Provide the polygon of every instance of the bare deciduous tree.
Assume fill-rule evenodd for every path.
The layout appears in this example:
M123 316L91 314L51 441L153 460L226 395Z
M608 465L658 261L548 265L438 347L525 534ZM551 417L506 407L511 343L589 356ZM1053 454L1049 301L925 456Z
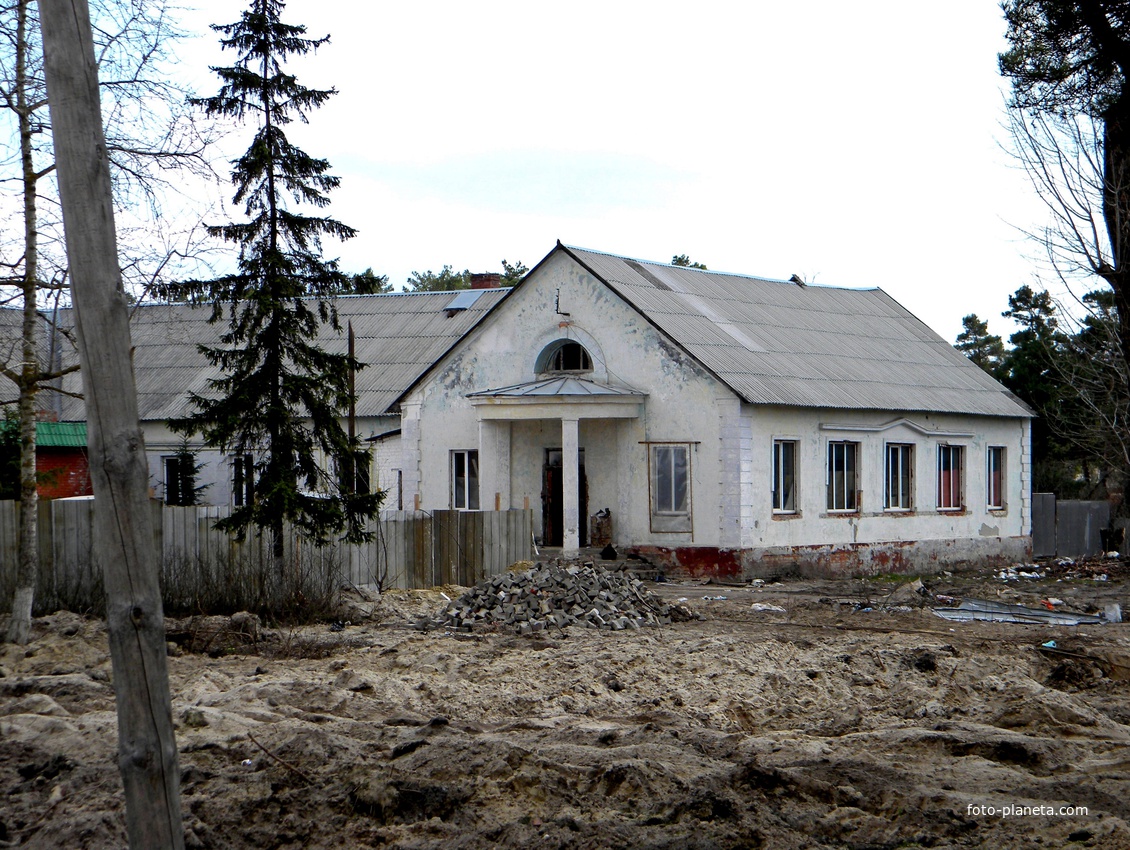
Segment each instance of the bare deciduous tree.
M54 383L77 365L63 367L52 357L47 363L40 349L40 328L47 321L44 307L66 298L67 263L59 227L58 202L54 181L54 155L47 127L47 103L37 9L33 0L11 0L0 7L0 114L9 117L18 140L13 179L20 186L19 234L11 234L1 263L7 273L0 281L0 302L23 310L18 341L0 347L0 374L14 385L15 399L0 398L0 405L14 400L18 410L21 462L19 561L7 640L27 643L38 568L36 436L40 391L62 392ZM170 42L178 36L162 2L103 0L96 5L98 65L107 78L102 88L102 101L108 105L108 148L118 208L132 211L139 225L127 231L124 273L135 292L144 292L167 272L175 259L195 252L200 234L169 234L160 209L162 196L172 188L170 173L188 171L210 173L204 156L206 143L185 103L185 96L162 67ZM52 340L66 339L66 334L52 327Z

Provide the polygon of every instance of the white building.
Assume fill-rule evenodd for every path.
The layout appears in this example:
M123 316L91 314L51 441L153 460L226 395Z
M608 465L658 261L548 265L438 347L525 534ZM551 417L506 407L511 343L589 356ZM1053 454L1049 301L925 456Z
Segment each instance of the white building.
M759 575L791 570L828 574L921 571L949 564L1016 561L1031 551L1029 409L881 290L845 290L675 267L566 247L559 243L513 290L490 288L459 292L343 297L337 303L343 326L352 322L358 359L370 365L357 375L356 431L374 447L371 482L387 491L390 509L533 509L539 543L571 551L594 542L591 515L609 510L611 542L621 551L632 549L687 574ZM178 441L164 423L186 412L189 392L203 393L212 374L194 346L215 341L221 327L206 324L209 310L178 306L139 307L134 316L135 369L155 497L169 498L170 466ZM243 459L203 450L205 501L224 503L254 497ZM62 399L59 419L82 419L81 402ZM344 350L345 336L327 332L323 343Z
M920 570L935 564L1022 559L1030 549L1029 409L881 290L858 291L772 281L631 260L558 245L516 288L401 396L400 466L405 494L419 508L533 508L542 542L572 550L589 542L586 518L600 509L611 509L613 544L637 549L687 572L754 574L790 568L823 572Z

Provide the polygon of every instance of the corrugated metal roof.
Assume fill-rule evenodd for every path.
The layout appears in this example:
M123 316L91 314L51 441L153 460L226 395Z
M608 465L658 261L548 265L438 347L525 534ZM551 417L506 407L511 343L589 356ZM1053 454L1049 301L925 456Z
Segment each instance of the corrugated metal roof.
M367 366L356 375L357 415L370 416L387 412L410 386L507 295L508 289L485 289L465 308L450 314L446 309L453 299L453 292L405 293L339 297L336 302L341 332L323 325L319 342L329 351L346 352L347 346L346 325L353 323L356 357ZM144 421L165 421L189 413L189 393L208 394L209 380L219 375L198 350L198 345L216 345L227 326L226 314L217 324L209 324L211 306L169 305L143 305L132 310L131 325L134 367L140 418ZM59 418L71 420L85 420L85 411L82 399L64 398ZM82 375L75 373L64 377L63 388L81 395ZM60 315L64 325L73 321L69 310Z
M881 290L850 290L684 268L561 246L743 399L751 403L851 409L872 409L1030 416L1031 412L1004 388ZM341 325L353 324L358 359L369 365L356 376L358 415L384 414L435 363L506 296L509 290L483 290L461 310L448 309L460 295L449 292L348 296L336 300ZM140 415L143 420L165 420L187 414L189 393L207 394L209 379L217 375L198 352L197 344L216 345L227 321L209 325L210 307L155 305L136 308L131 323ZM60 420L84 420L83 401L63 397L57 410ZM328 350L346 351L346 335L326 329L320 341ZM62 379L63 389L82 394L82 378L77 372ZM0 310L0 321L18 328L18 311ZM69 311L62 311L61 323L70 324Z
M858 290L808 285L645 262L573 247L561 246L745 400L751 403L816 407L964 413L1031 417L1031 412L1008 391L880 289Z
M87 444L87 427L85 422L37 422L36 427L36 442L38 448L85 448Z

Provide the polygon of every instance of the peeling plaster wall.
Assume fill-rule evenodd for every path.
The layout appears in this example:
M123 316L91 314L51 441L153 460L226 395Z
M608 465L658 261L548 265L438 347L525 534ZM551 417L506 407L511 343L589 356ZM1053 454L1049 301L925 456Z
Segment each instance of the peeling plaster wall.
M737 466L740 406L736 396L658 332L632 308L563 253L550 258L405 400L404 441L407 452L411 428L419 428L419 496L424 509L449 508L449 451L479 448L478 415L467 394L534 380L537 355L554 340L571 339L582 343L593 358L593 380L631 387L649 394L636 419L580 419L579 444L585 449L589 515L606 506L612 510L613 539L619 544L649 542L665 545L721 545L722 537L737 544L740 482ZM647 440L685 442L691 445L693 533L651 533ZM562 447L560 420L512 421L508 508L522 508L528 498L541 534L543 450ZM483 508L493 508L495 490L481 494ZM719 460L724 449L727 453L727 473L722 475ZM406 472L405 499L410 499ZM727 428L725 448L721 432Z

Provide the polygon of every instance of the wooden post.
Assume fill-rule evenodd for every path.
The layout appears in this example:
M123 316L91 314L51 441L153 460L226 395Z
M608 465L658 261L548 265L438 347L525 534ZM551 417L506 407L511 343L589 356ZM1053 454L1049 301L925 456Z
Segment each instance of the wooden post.
M95 499L93 558L103 571L119 730L119 765L125 792L127 833L131 848L184 848L176 744L172 724L163 618L148 492L146 453L138 418L127 310L118 263L108 159L101 120L97 74L87 0L39 0L49 104L85 392L91 477Z

